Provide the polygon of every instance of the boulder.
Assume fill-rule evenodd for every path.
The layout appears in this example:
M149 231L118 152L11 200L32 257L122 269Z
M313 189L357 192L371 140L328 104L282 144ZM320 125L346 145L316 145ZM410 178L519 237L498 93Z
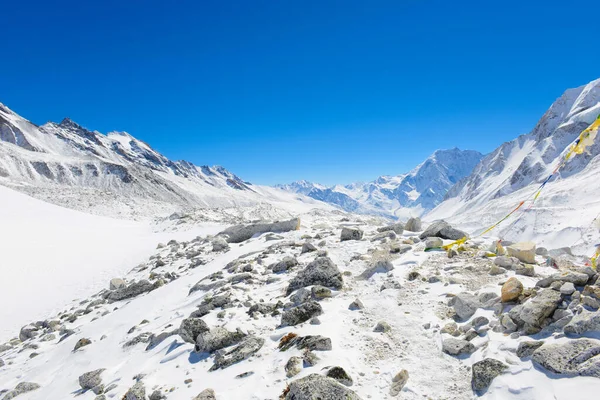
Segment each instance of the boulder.
M309 351L328 351L332 349L332 343L330 338L325 337L318 335L310 335L302 337L295 336L290 339L286 341L281 341L279 345L280 351L286 351L292 347L296 347L297 349L301 350L305 349Z
M518 264L515 268L515 274L524 276L528 276L531 277L535 275L535 269L533 265L531 264Z
M357 298L349 305L348 309L353 311L360 310L364 309L364 305L361 300Z
M588 281L590 276L585 273L573 271L565 271L565 272L554 274L549 278L554 282L560 281L561 282L569 282L577 286L581 286L585 285Z
M311 291L305 288L301 288L298 290L290 296L290 301L295 305L299 305L307 301L311 298Z
M443 246L443 240L437 237L430 237L426 239L425 243L425 247L428 248L439 248Z
M489 274L493 276L498 275L500 275L506 273L506 271L505 269L494 264L490 267Z
M397 374L393 377L392 382L390 389L390 395L393 396L397 396L401 391L408 381L409 375L407 370L403 369Z
M293 326L307 321L313 317L321 315L323 311L321 306L317 302L309 301L290 309L282 313L280 327L289 326Z
M139 381L133 385L127 392L123 398L122 400L146 400L146 390L144 385L142 381Z
M195 399L192 400L216 400L216 395L213 389L208 388L208 389L203 390L200 394L193 398Z
M132 283L126 287L111 291L108 295L107 299L111 301L118 301L128 299L150 291L154 289L154 285L147 280L140 280Z
M352 386L353 384L353 380L349 375L342 367L336 366L331 368L326 372L326 376L330 378L334 379L339 382L346 386Z
M316 251L319 250L313 244L309 242L306 242L302 245L301 254L303 254Z
M569 296L575 292L575 287L573 283L569 282L566 282L561 285L560 290L559 290L561 294Z
M222 327L215 327L206 332L200 333L196 339L195 351L200 352L206 352L210 353L238 343L247 336L239 329L235 332L231 332Z
M288 361L285 366L286 375L289 379L290 378L298 374L302 371L303 365L303 360L302 358L297 356L292 356Z
M343 227L341 233L340 240L342 241L355 240L361 240L363 236L363 231L357 228L353 228Z
M367 279L371 278L374 274L379 273L387 273L393 270L394 268L393 264L388 260L379 260L374 263L368 268L360 275L363 279Z
M418 238L423 239L430 237L438 237L444 239L454 240L458 240L468 236L467 233L451 227L446 221L441 220L435 222L428 227Z
M89 390L99 386L102 384L102 380L100 376L105 369L99 369L85 373L79 377L79 384L83 390Z
M479 299L475 296L469 293L464 292L458 294L450 299L448 305L453 307L456 313L459 318L464 320L470 318L476 311L481 305Z
M522 283L515 277L512 277L506 281L502 286L501 293L501 302L508 302L517 300L522 293L524 288Z
M544 341L525 341L519 343L516 353L518 357L522 358L529 357L533 354L533 352L544 344Z
M321 300L323 299L332 297L332 291L328 288L318 285L314 285L311 289L312 296L317 300Z
M212 241L212 252L228 251L230 248L228 243L223 237L217 236Z
M19 335L19 339L22 341L25 341L29 339L37 337L39 332L38 333L39 329L36 325L30 324L21 328Z
M92 343L91 340L90 340L86 338L82 338L78 340L75 346L73 351L76 351L81 348L91 344Z
M297 289L308 286L315 285L319 285L336 289L341 289L343 284L342 274L330 258L326 257L318 257L303 270L298 273L296 277L291 280L287 289L286 295L288 295Z
M124 288L126 287L126 283L123 279L119 278L114 278L110 280L109 285L109 289L111 290L115 290L119 289Z
M564 328L564 333L572 335L582 335L592 333L600 333L600 311L595 311L593 312L583 309L580 313L575 315L571 320Z
M453 338L443 339L442 346L442 351L447 354L455 356L463 354L472 354L475 350L475 346L470 342L465 340Z
M410 218L409 218L405 225L404 229L411 232L417 232L421 231L422 227L422 223L420 218L418 217L412 217Z
M11 391L7 393L6 394L3 398L3 400L9 400L14 398L24 393L31 392L31 391L39 389L41 387L39 384L31 382L21 382Z
M181 323L179 329L179 334L184 341L190 343L195 344L198 336L202 333L207 332L210 330L207 324L200 318L185 318Z
M484 360L474 363L472 367L472 376L471 385L473 390L478 394L484 393L489 387L494 378L503 373L508 367L507 365L497 360L489 358L484 359Z
M531 242L521 242L512 244L506 248L509 257L514 257L525 263L534 264L535 262L536 248L535 243Z
M294 257L286 256L280 261L276 263L272 264L267 268L271 269L274 273L276 273L284 272L298 265L298 261Z
M405 228L403 224L401 223L396 223L394 224L381 227L376 230L381 233L386 232L392 231L396 234L401 235L403 232Z
M259 337L253 336L252 335L244 338L241 343L240 343L231 350L225 353L217 353L214 360L214 365L209 369L212 371L219 369L223 369L244 360L248 358L260 350L264 344L265 340Z
M494 259L494 264L500 267L508 269L516 269L516 268L520 263L518 259L514 257L499 256Z
M374 329L374 332L379 332L383 333L391 331L391 327L387 322L383 321L379 321L376 325Z
M266 222L262 222L246 225L238 225L230 227L219 233L219 236L223 236L227 238L226 241L229 243L240 243L253 237L254 235L269 232L287 232L300 229L300 218L294 218L286 221Z
M556 374L575 375L588 376L600 378L600 357L594 356L600 353L600 341L589 339L578 339L559 343L545 344L533 352L532 359L536 364Z
M550 289L543 290L535 296L530 298L523 304L519 314L519 318L526 323L536 327L540 327L545 319L552 315L561 301L561 294L558 292Z
M317 399L326 400L336 400L340 399L349 400L358 400L362 399L356 393L339 383L334 379L317 374L312 374L292 382L288 386L289 389L282 400L313 400Z

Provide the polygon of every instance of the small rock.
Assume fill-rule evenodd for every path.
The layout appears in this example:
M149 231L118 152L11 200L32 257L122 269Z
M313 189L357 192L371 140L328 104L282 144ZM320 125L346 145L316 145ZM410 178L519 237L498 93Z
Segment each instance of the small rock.
M449 300L448 305L453 307L457 315L461 319L467 319L471 317L481 305L480 301L474 295L464 292L458 294Z
M484 359L484 360L474 363L472 367L472 377L471 384L474 391L478 394L484 393L489 387L494 378L498 376L508 368L508 366L497 360L489 358Z
M179 334L183 340L189 343L195 344L197 338L199 334L209 331L208 325L200 318L188 318L183 320L180 326L179 330Z
M406 384L409 378L409 375L407 370L404 369L400 371L400 372L396 374L392 380L392 383L390 389L390 395L393 396L397 396L401 391Z
M302 371L303 365L303 359L297 356L292 356L288 361L285 366L286 376L289 378L294 376L298 374Z
M145 387L142 381L139 381L131 387L127 392L123 398L123 400L146 400L145 389Z
M387 332L391 331L391 327L388 323L384 321L379 321L381 322L378 322L374 329L374 332Z
M29 392L35 390L39 389L41 387L39 384L31 382L21 382L11 391L7 393L6 394L3 398L3 400L9 400L14 398L21 394Z
M124 280L120 278L114 278L110 280L109 286L110 290L115 290L119 289L127 287L126 286L126 284Z
M216 400L216 395L214 391L214 390L209 388L204 390L198 395L196 397L195 396L193 400Z
M455 356L463 354L472 354L475 350L475 346L471 343L465 340L453 338L443 339L442 346L442 350L446 353Z
M529 264L520 264L515 267L515 274L524 276L528 276L530 277L535 276L535 269L533 265Z
M82 338L78 340L75 346L73 351L77 351L79 349L92 343L91 340L90 340L86 338Z
M341 233L340 240L342 241L355 240L361 240L363 236L363 231L357 228L353 228L343 227Z
M294 381L289 384L289 389L282 400L313 400L317 399L330 400L344 399L345 400L362 400L356 393L339 383L334 379L316 374L312 374Z
M319 303L312 301L307 302L293 308L282 313L281 322L280 327L289 326L294 326L303 322L305 322L312 318L312 317L321 315L323 311Z
M535 350L542 346L544 343L544 341L525 341L519 343L516 353L519 358L522 358L529 357L533 354Z
M571 295L575 290L575 287L573 283L571 282L566 282L562 284L559 290L561 294L567 295Z
M342 367L337 366L329 369L326 374L327 377L332 378L346 386L352 386L353 384L353 380L349 375Z
M364 305L363 304L359 299L355 299L349 306L349 310L353 310L353 311L357 310L361 310L364 309Z
M524 288L522 283L515 277L512 277L502 285L501 294L501 302L508 302L517 300L522 293Z
M531 242L519 242L506 247L507 253L509 257L515 257L524 263L533 264L535 263L536 248L535 243Z
M318 300L321 300L325 298L328 298L332 296L332 291L328 288L318 285L316 285L311 288L312 297Z
M426 248L441 248L443 245L443 240L437 237L430 237L429 239L428 237L425 243Z
M490 267L489 274L493 276L498 275L500 275L506 273L506 270L494 264Z
M411 217L406 223L404 229L411 232L418 232L422 230L422 226L421 219L418 217L415 218Z
M305 242L302 247L301 252L301 254L304 254L309 252L313 252L318 250L313 244L309 242Z
M105 369L99 369L85 373L79 377L79 384L83 390L89 390L99 386L102 384L102 380L100 376Z

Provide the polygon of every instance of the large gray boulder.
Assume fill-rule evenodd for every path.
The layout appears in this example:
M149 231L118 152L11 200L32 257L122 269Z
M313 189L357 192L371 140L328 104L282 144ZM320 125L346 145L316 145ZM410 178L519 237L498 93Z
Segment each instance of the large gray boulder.
M285 272L286 271L298 265L298 262L296 258L290 256L286 256L280 261L276 263L270 265L269 268L270 269L275 273Z
M133 385L127 392L123 398L123 400L146 400L146 390L144 385L142 381L139 381Z
M314 317L321 315L323 311L321 305L314 301L309 301L288 310L282 313L280 327L289 326L294 326L301 323L305 322Z
M578 339L560 343L545 344L533 352L532 360L540 366L556 374L575 375L589 376L593 377L600 378L600 357L597 356L600 354L600 341L589 339Z
M433 223L420 235L420 239L424 239L430 237L438 237L444 239L454 240L458 240L468 236L467 233L451 227L446 221L441 220Z
M399 235L401 235L405 229L403 224L401 223L396 223L394 224L381 227L376 230L381 233L384 232L392 231Z
M21 328L19 335L19 339L22 341L29 340L27 339L35 338L39 333L39 327L33 324L29 324Z
M179 330L179 334L183 340L189 343L195 344L198 336L199 335L210 330L207 324L200 318L186 318L181 322Z
M465 340L454 338L449 338L442 341L442 349L444 353L451 355L456 356L464 354L472 354L475 350L475 346L470 342Z
M523 305L519 313L519 319L530 325L536 327L540 327L545 319L552 315L561 301L561 294L558 292L551 289L545 289L533 297L528 299Z
M88 390L96 388L102 384L102 379L100 375L106 370L103 368L99 369L85 373L78 378L80 386L84 390Z
M568 282L572 283L577 286L582 286L586 284L590 277L585 273L573 271L566 271L561 273L554 274L549 278L554 282L558 281L563 282Z
M122 288L112 291L108 294L107 299L111 301L118 301L135 297L143 293L148 292L154 289L154 285L147 280L139 280L141 281L134 282L126 287Z
M228 243L240 243L249 239L255 235L267 232L287 232L300 229L300 218L294 218L286 221L262 222L246 225L238 225L230 227L219 233L219 236L225 236Z
M286 295L288 295L297 289L308 286L315 285L319 285L336 289L341 289L343 284L342 274L330 258L326 257L318 257L303 270L298 273L296 277L291 280L287 289Z
M374 274L379 273L387 273L393 270L394 268L393 264L388 260L379 260L374 263L368 268L360 275L363 279L367 279L371 278Z
M471 382L472 388L477 394L481 394L488 389L493 379L505 371L508 367L507 365L497 360L489 358L484 359L484 360L474 363L472 367L472 378Z
M594 332L595 333L600 333L600 311L591 312L584 309L580 313L575 315L571 320L564 328L564 332L568 334L575 335L582 335Z
M289 384L289 390L283 399L288 400L342 400L360 400L361 398L353 391L344 386L333 379L317 374L312 374L304 378L294 381Z
M420 218L419 217L413 218L415 217L411 217L406 223L404 229L411 232L418 232L422 230L422 223Z
M212 251L214 252L227 251L231 248L230 247L227 241L222 237L217 236L217 237L212 240Z
M41 386L39 384L31 382L21 382L11 391L7 393L6 394L3 398L3 400L9 400L14 398L24 393L26 393L40 388Z
M247 336L239 329L235 332L231 332L222 327L216 327L208 331L199 334L196 340L195 350L198 352L206 352L210 353L238 343Z
M467 292L463 292L458 294L450 299L448 305L453 307L458 317L463 320L467 319L474 315L477 309L482 306L480 300L475 296Z
M126 283L123 279L119 278L114 278L110 280L109 285L109 289L111 290L115 290L119 289L124 288L126 287Z
M361 240L363 236L363 231L357 228L353 228L343 227L341 233L340 240L342 241L355 240Z
M535 264L536 248L535 243L531 242L518 242L510 245L506 247L507 253L509 257L514 257L518 259L522 262L530 264Z
M219 369L223 369L248 358L260 350L264 344L264 339L254 336L247 336L243 341L230 351L223 354L219 353L215 356L214 365L209 369L212 371Z

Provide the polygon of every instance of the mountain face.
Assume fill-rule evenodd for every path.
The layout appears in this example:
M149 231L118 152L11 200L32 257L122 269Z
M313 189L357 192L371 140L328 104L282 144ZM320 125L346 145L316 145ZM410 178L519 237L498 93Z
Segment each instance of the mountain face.
M477 230L483 224L492 224L533 193L552 172L560 162L566 149L600 114L600 78L583 86L568 90L555 101L530 132L502 145L481 160L470 175L463 179L448 191L444 201L427 216L432 219L447 218ZM542 229L542 225L547 223L550 233L551 219L558 220L572 210L577 210L577 218L568 218L568 224L574 228L585 221L590 222L600 210L597 206L597 194L592 193L598 188L597 178L600 165L600 140L596 139L595 143L587 149L586 153L573 157L546 186L542 195L536 203L530 218L522 220L529 226L521 225L515 229L522 232ZM541 215L545 212L549 215L545 223Z
M339 185L329 187L304 181L295 182L290 184L276 186L281 189L298 193L338 206L347 211L352 212L390 216L396 217L419 216L425 212L432 209L443 200L448 190L460 180L470 174L473 168L482 159L482 154L476 151L468 150L460 150L455 148L448 150L439 150L435 152L425 161L407 174L395 176L382 176L372 182L364 183L355 183L343 186Z
M50 202L77 209L110 215L117 209L119 214L134 216L140 214L153 215L157 212L171 212L187 208L252 206L268 201L283 194L287 200L290 196L284 193L274 193L274 189L251 185L222 167L196 166L186 161L171 161L145 143L124 132L111 132L106 135L84 128L68 118L59 123L50 122L40 126L34 125L0 103L0 183Z

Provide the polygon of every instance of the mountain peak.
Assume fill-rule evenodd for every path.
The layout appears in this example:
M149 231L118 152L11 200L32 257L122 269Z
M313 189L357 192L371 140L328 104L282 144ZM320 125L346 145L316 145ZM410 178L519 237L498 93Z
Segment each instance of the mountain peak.
M68 117L65 117L58 125L62 127L68 128L83 129L80 125L75 122Z

